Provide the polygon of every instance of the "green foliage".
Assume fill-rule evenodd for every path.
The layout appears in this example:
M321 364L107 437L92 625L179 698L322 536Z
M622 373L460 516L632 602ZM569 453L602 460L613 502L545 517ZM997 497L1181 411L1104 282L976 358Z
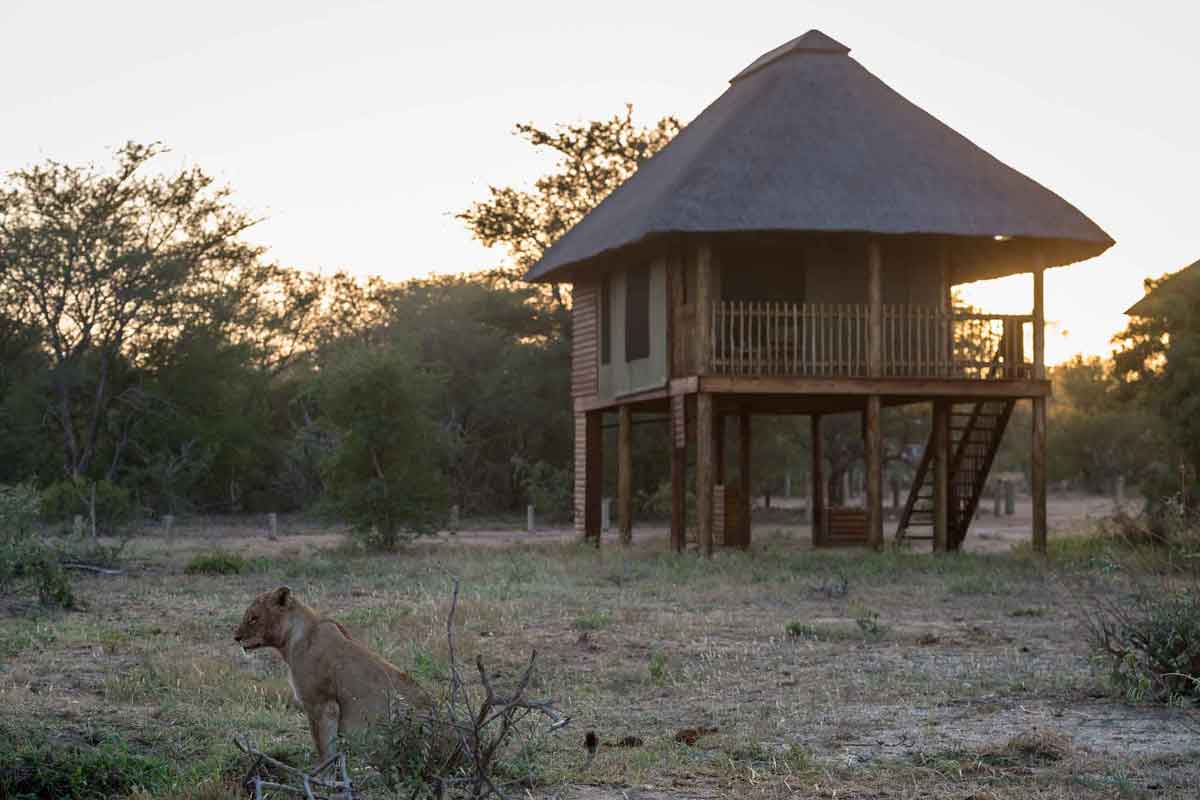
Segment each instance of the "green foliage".
M605 610L594 610L575 618L573 625L577 629L583 631L589 631L598 630L611 624L612 620L612 614Z
M665 654L661 651L655 651L651 655L648 665L648 669L651 680L657 685L663 685L668 675L668 660Z
M788 636L801 639L817 640L819 637L817 630L810 624L797 621L791 621L786 626L786 632Z
M139 755L130 751L125 743L117 739L105 739L94 745L79 745L63 746L46 743L33 744L12 732L4 732L0 737L0 790L0 796L14 800L38 800L43 797L59 800L106 800L110 798L127 796L140 790L156 794L170 787L174 777L171 765L165 759Z
M634 123L632 105L627 105L624 113L605 119L570 125L559 125L549 132L529 123L517 125L516 132L535 147L548 149L558 156L557 169L535 181L532 191L508 187L491 187L489 200L475 203L458 215L474 236L487 246L501 245L508 251L514 274L520 274L538 260L543 252L676 135L682 126L675 117L664 117L651 127L640 127Z
M250 564L245 558L240 555L226 551L216 550L195 555L189 562L185 568L185 573L191 575L199 574L218 575L235 575L248 571Z
M517 480L524 490L530 503L534 505L537 512L544 519L560 522L571 518L573 511L573 489L572 476L567 470L542 461L530 464L519 458L515 460Z
M1100 603L1092 620L1093 643L1098 654L1107 660L1115 688L1131 702L1154 701L1195 703L1200 700L1200 591L1193 586L1181 590L1144 588L1120 606Z
M91 504L95 502L95 514L98 533L113 533L135 516L135 506L130 491L105 480L92 482L64 480L52 484L41 491L41 513L48 522L69 524L77 514L83 518L86 530L91 517Z
M1200 395L1194 390L1200 380L1200 314L1195 313L1200 304L1200 271L1194 269L1181 274L1160 289L1163 279L1146 281L1146 290L1154 292L1147 315L1131 317L1126 329L1115 337L1120 349L1114 353L1114 372L1122 398L1160 423L1153 430L1154 457L1141 475L1142 490L1152 508L1161 498L1179 494L1190 509L1200 505L1200 488L1197 484L1197 474L1200 469Z
M331 360L319 379L316 396L324 419L338 441L336 449L324 460L323 471L331 505L367 546L390 549L413 537L434 532L444 519L447 502L445 455L450 437L435 424L429 413L437 382L433 376L416 365L415 360L398 345L345 352L340 359Z
M28 485L6 486L0 485L0 592L5 592L18 586L31 586L37 593L42 603L67 608L74 606L75 598L71 582L59 562L59 554L41 540L35 528L40 500L38 493Z
M851 607L851 613L857 626L867 638L874 639L882 638L889 631L889 626L885 623L881 622L879 613L867 607L856 604Z

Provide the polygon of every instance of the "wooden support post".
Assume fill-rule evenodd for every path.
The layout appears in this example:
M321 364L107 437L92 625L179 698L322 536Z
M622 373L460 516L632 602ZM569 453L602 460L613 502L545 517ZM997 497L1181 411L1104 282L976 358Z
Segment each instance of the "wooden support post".
M1046 549L1047 530L1046 463L1045 455L1046 441L1046 406L1044 397L1037 397L1032 400L1033 407L1031 460L1032 542L1034 551L1044 553ZM1033 319L1034 379L1045 380L1044 259L1040 251L1035 251L1033 269Z
M585 539L591 539L598 548L600 542L602 527L601 497L603 477L602 466L603 462L602 411L575 414L575 526L577 535Z
M873 377L880 377L882 373L883 347L882 336L883 325L882 318L882 250L878 241L872 240L868 245L868 339L868 376Z
M725 433L725 416L718 411L714 411L713 436L714 470L714 484L723 486L726 482Z
M954 323L952 318L953 308L952 286L953 282L948 245L943 241L939 249L939 284L940 290L939 299L943 320L944 330L943 334L944 338L942 352L939 353L939 359L942 363L942 367L935 372L938 377L954 377Z
M867 527L868 545L878 551L883 548L882 465L882 441L880 420L881 412L881 399L879 395L871 395L867 398L865 426L866 495Z
M946 552L949 548L949 523L950 489L949 473L950 461L950 428L951 402L941 398L934 400L933 417L934 514L934 552Z
M1045 553L1047 546L1047 498L1046 475L1046 402L1044 397L1034 397L1032 401L1033 407L1031 459L1032 545L1035 552Z
M1040 254L1036 254L1033 272L1033 323L1034 377L1037 381L1045 379L1045 331L1044 302L1044 266Z
M713 499L715 480L714 427L714 409L713 394L700 392L697 396L696 412L697 444L696 479L698 541L701 553L710 558L713 552Z
M811 433L810 448L811 464L810 468L811 478L811 516L812 540L814 547L824 545L825 495L824 461L823 452L822 416L814 413L811 417Z
M696 328L695 335L696 357L695 365L698 373L703 374L710 372L712 336L712 304L720 295L719 279L711 246L708 242L703 241L698 244L696 251L697 268L696 289Z
M619 410L618 463L618 518L620 542L624 545L629 545L632 541L632 470L633 466L632 441L632 408L628 405L622 405Z
M740 506L738 515L739 527L737 542L744 547L749 547L751 540L751 519L752 509L751 494L752 490L751 473L751 415L744 410L739 413L739 447L738 451L739 485L738 501Z
M672 492L671 521L671 544L674 551L681 554L686 548L686 498L687 432L685 402L684 396L676 396L671 399L672 429L672 448L671 470Z

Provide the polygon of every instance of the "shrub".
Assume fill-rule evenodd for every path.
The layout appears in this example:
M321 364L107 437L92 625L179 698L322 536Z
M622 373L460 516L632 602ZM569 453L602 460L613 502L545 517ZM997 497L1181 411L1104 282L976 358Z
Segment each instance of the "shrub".
M8 591L20 584L34 587L42 603L70 607L74 605L75 599L70 580L61 566L58 553L42 541L34 529L41 497L28 485L0 486L0 591Z
M0 741L8 745L0 749L0 797L22 800L40 798L92 800L96 798L123 797L139 789L159 793L170 785L172 777L171 766L164 760L131 753L123 742L116 740L104 741L93 747L83 746L62 747L49 745L30 745L13 737L3 736Z
M514 465L517 482L523 490L528 500L542 517L551 521L564 521L570 518L573 513L573 492L572 477L568 470L559 468L543 461L530 463L515 457Z
M135 505L129 491L106 480L93 482L65 480L55 483L46 488L41 495L41 513L48 522L70 524L76 515L83 517L85 521L90 520L91 512L90 507L94 496L97 532L111 534L134 518Z
M430 413L437 378L419 366L415 357L396 342L382 348L346 353L321 372L315 394L330 440L336 444L321 462L327 491L326 510L349 522L353 533L367 546L374 549L392 549L420 535L434 534L445 519L448 495L444 464L453 443L451 434L441 428Z
M235 575L243 573L249 569L251 563L238 554L219 550L215 550L210 552L198 554L191 559L185 568L185 574Z
M1130 597L1113 599L1098 592L1091 598L1092 607L1089 618L1093 644L1097 652L1108 662L1114 687L1129 701L1185 702L1193 704L1200 700L1200 586L1193 585L1183 589L1164 587L1141 587Z

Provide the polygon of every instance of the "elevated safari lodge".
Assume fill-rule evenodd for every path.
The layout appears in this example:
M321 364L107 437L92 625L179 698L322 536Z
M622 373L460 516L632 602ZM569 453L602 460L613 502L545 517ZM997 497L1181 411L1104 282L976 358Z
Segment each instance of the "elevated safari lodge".
M1043 271L1095 257L1114 244L1104 231L1062 198L996 159L895 92L849 56L849 48L813 30L763 55L733 77L727 90L662 150L549 249L528 275L530 280L573 284L572 386L575 426L575 526L582 537L601 535L602 415L617 415L618 525L625 536L632 526L632 440L635 415L668 415L672 436L672 546L684 550L688 451L695 448L696 535L701 551L749 544L751 428L755 415L811 416L813 544L883 546L881 408L922 402L932 408L932 431L895 532L898 541L930 541L933 551L957 550L967 532L1008 420L1018 400L1032 402L1031 481L1034 547L1046 547L1046 399L1051 392L1044 365ZM847 411L861 413L866 475L866 508L830 508L823 495L822 418ZM1029 314L958 313L950 301L955 285L1030 272L1034 291ZM738 484L726 484L723 426L737 420Z

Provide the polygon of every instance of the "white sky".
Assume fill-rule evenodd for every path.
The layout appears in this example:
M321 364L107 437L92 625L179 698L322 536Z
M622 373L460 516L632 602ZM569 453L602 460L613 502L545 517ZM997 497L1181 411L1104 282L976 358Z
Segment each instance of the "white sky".
M550 124L609 116L631 100L644 123L671 112L689 120L722 92L729 78L761 53L813 27L852 47L852 55L891 86L1007 163L1064 196L1106 229L1119 243L1100 259L1047 274L1047 317L1059 323L1046 342L1051 361L1082 351L1108 353L1108 338L1125 323L1121 311L1141 295L1141 278L1173 271L1200 257L1196 186L1200 186L1200 55L1195 45L1200 5L1194 2L1015 0L1005 2L656 2L544 2L432 3L245 0L68 2L0 0L0 172L45 159L107 162L111 149L127 140L161 141L173 148L171 166L196 162L234 188L239 205L269 218L253 233L281 262L302 268L382 275L390 279L495 266L504 256L474 243L453 215L496 184L527 183L548 165L510 132L518 120ZM969 298L989 311L1028 311L1031 293L1027 276L973 288Z

